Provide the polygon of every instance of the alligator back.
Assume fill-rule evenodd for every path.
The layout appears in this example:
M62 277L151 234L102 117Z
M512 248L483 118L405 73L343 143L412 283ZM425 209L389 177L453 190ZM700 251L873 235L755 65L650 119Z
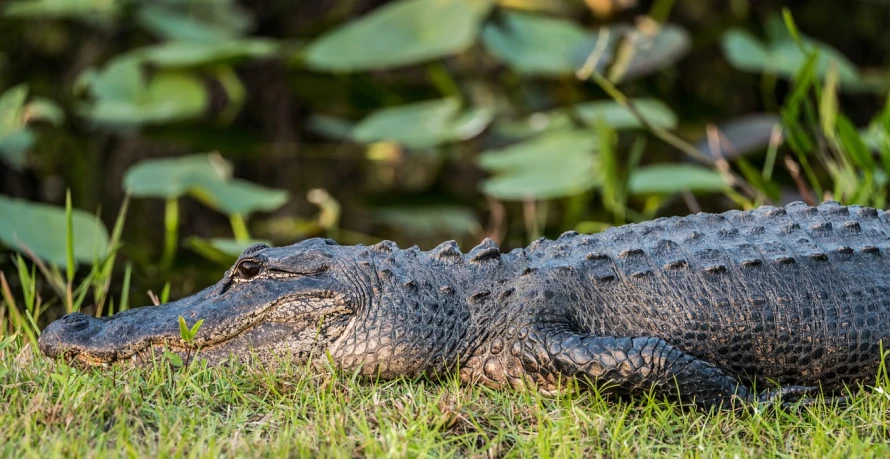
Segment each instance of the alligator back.
M574 321L585 331L598 336L656 336L696 357L712 363L743 380L771 380L786 384L820 384L837 387L841 383L873 379L880 359L881 341L889 344L890 330L890 222L886 211L829 202L816 207L794 202L783 208L765 207L747 212L736 211L664 219L618 227L594 236L565 235L556 241L543 241L528 248L531 266L550 270L569 263L574 269L566 281L579 296Z

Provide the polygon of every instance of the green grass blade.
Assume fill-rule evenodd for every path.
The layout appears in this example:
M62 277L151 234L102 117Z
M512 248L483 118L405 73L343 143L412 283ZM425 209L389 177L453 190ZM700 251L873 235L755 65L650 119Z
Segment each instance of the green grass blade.
M75 270L74 245L73 210L70 189L66 190L65 212L66 214L66 252L67 260L66 267L67 279L69 286L73 281Z
M799 47L806 53L807 51L802 39L802 36L794 20L793 16L788 8L784 7L782 10L782 14L785 25L788 31L792 38Z
M129 299L130 289L132 270L132 263L128 262L125 266L125 269L120 301L119 306L119 311L125 311L129 309Z
M179 207L178 200L176 197L167 199L165 206L165 217L164 221L165 227L165 238L164 249L160 264L162 269L169 269L175 258L178 246Z
M159 299L162 305L163 304L169 302L169 296L171 287L170 282L166 282L163 288L160 296Z

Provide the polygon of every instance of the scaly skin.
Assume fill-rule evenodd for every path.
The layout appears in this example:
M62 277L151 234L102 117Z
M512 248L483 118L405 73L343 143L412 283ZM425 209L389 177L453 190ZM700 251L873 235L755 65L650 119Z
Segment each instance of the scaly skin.
M611 229L595 236L566 233L555 241L541 240L505 255L488 239L464 256L452 240L424 253L415 247L403 251L387 240L371 247L338 245L330 240L312 239L284 248L249 248L219 283L191 297L159 307L141 308L99 320L76 313L51 324L40 337L40 348L50 357L62 356L86 364L148 361L148 355L166 346L184 355L189 345L179 338L177 319L182 314L189 324L205 319L194 344L211 364L254 354L271 363L283 358L303 363L328 353L341 368L371 377L440 377L458 372L462 382L557 392L573 379L629 396L653 390L688 404L726 407L783 395L802 396L817 386L829 391L873 381L890 331L890 218L886 211L827 202L815 208L796 202L785 207L668 218ZM775 382L787 387L778 391L755 393L752 388L771 388Z

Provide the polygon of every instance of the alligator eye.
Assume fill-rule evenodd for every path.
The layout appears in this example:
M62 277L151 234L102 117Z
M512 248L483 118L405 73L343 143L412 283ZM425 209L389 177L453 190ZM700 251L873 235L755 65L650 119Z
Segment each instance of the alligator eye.
M250 260L244 260L238 264L235 270L237 276L242 279L247 280L251 279L257 276L260 272L261 268L260 264L254 261Z

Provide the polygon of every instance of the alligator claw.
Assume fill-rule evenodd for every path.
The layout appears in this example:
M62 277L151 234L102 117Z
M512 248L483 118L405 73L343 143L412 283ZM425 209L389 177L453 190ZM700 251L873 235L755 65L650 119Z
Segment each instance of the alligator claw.
M784 409L809 407L817 404L819 400L815 397L820 393L820 387L810 386L787 386L763 393L757 396L757 402L780 406ZM824 397L824 404L830 405L845 406L849 400L849 397L842 396Z
M811 399L819 391L819 387L811 386L787 386L763 393L758 396L759 402L766 403L779 403L784 406L798 401Z

